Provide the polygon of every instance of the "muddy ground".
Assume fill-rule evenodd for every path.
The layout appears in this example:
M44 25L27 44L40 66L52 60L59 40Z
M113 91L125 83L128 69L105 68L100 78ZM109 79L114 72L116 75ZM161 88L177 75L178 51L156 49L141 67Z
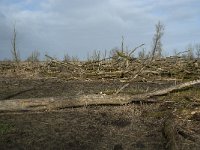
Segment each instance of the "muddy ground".
M135 150L139 149L158 150L174 148L174 146L168 146L172 144L165 133L165 128L166 120L175 117L175 125L185 129L187 128L187 132L181 132L177 130L179 138L177 141L177 148L195 150L200 148L199 138L200 134L200 114L199 103L190 105L189 101L194 98L199 99L199 86L197 86L181 93L173 93L167 96L163 96L155 99L160 103L147 103L131 104L123 106L96 106L64 109L47 111L9 112L0 112L0 149L58 149L81 150L107 149L120 150ZM60 80L55 78L43 79L28 79L5 77L0 77L0 101L7 101L17 99L40 98L49 98L54 97L61 98L65 97L70 98L70 97L94 94L102 94L111 95L117 91L124 83L119 80L110 80L82 81L78 80L68 81ZM174 81L159 81L154 82L132 82L120 95L132 95L140 93L144 93L161 89L174 85ZM192 98L190 96L192 91ZM178 101L182 103L179 105Z

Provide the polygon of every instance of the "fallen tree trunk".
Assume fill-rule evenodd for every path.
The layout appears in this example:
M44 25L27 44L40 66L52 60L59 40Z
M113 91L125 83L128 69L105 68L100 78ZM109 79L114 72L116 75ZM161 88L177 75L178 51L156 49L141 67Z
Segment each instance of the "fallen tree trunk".
M127 104L130 97L131 96L121 96L103 95L88 95L84 96L75 97L67 98L58 98L60 97L54 98L41 98L23 99L5 100L1 100L0 103L0 112L15 111L46 111L59 109L70 108L86 107L90 106L107 105L112 105L116 106Z
M195 85L200 84L200 80L195 80L193 81L192 81L184 83L174 86L161 90L160 90L153 92L142 94L137 95L133 96L131 100L129 101L134 101L134 99L141 99L142 102L142 99L145 100L149 98L155 97L156 96L160 96L168 94L172 92L183 90L183 89L191 87Z
M180 84L176 86L172 86L172 87L154 92L136 95L131 97L132 96L126 95L128 96L112 95L101 95L103 94L89 95L76 97L66 98L58 98L60 97L54 98L45 98L25 99L5 100L1 100L0 103L0 112L9 111L29 111L50 110L55 109L70 108L85 107L90 106L94 106L111 105L118 106L125 105L133 103L140 104L141 102L144 103L157 103L158 101L151 97L158 96L168 94L168 93L190 87L197 84L200 84L200 80L194 80L196 81L192 81Z

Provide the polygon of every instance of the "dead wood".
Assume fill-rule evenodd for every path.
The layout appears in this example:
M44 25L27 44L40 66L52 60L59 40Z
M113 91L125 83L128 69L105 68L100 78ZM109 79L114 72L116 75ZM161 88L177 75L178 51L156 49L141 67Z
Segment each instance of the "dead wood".
M52 110L66 108L72 108L83 107L94 106L111 105L116 106L128 104L128 98L129 100L130 96L120 96L106 95L102 95L98 94L100 95L89 95L76 97L66 98L44 98L20 99L8 100L4 100L0 101L0 112L11 111L39 111Z
M109 79L112 78L117 79L126 78L126 81L133 82L131 81L146 79L150 80L161 79L161 80L166 79L174 79L179 80L190 79L194 80L199 78L200 69L199 68L199 63L194 60L188 60L181 58L173 58L169 57L160 59L155 59L152 62L150 58L142 59L131 58L131 60L124 58L120 57L114 58L113 57L105 58L101 60L83 62L85 61L73 62L69 61L63 62L55 59L50 56L46 55L46 57L51 61L45 62L39 62L36 64L31 64L31 66L29 62L20 62L17 68L17 63L4 62L0 62L0 70L1 76L13 76L26 77L30 77L36 78L41 75L45 77L53 76L54 77L62 77L66 78L66 76L74 76L78 79L85 79L83 78L92 79L100 79L105 78ZM117 92L119 93L125 88L122 88ZM122 75L118 74L118 72L122 72ZM128 87L129 83L128 85L124 85L124 87ZM129 54L124 54L127 56Z
M144 43L136 47L129 53L129 57L139 48L145 45Z
M51 61L60 65L68 67L69 65L73 67L75 67L76 70L78 68L76 67L81 68L77 65L73 64L69 62L64 62L58 61L52 57L47 55L44 55L51 60Z
M128 96L108 95L100 95L102 94L94 95L89 95L76 97L66 98L48 98L28 99L7 100L1 100L0 103L0 111L22 111L26 110L30 111L45 110L58 109L62 108L66 108L83 107L89 106L116 105L125 105L133 103L137 104L140 103L157 103L158 101L151 97L157 96L164 95L174 91L180 90L184 88L194 86L192 85L199 84L200 80L196 80L194 81L187 82L179 85L168 88L167 89L159 90L155 92L136 95L132 97Z
M195 142L200 141L199 137L200 139L200 137L195 136L194 134L189 131L187 131L187 130L180 127L177 127L177 131L179 135L180 135L184 138L191 141Z
M132 81L137 78L140 73L144 70L145 66L143 66L135 75L129 82L129 83L128 83L124 85L120 88L117 90L115 94L119 94L122 90L129 86L131 81Z
M84 65L86 65L98 63L103 62L107 60L113 59L113 57L107 57L109 58L105 58L100 60L96 60L85 62Z
M121 87L117 90L115 94L117 95L118 94L124 89L130 85L130 81L131 82L135 80L141 73L146 67L150 62L149 61L146 65L146 62L149 60L147 59L145 60L143 61L145 62L143 62L141 67L140 68L135 74L133 78L129 81L129 83L126 84ZM129 72L133 70L128 70L130 71L126 71Z
M156 96L160 96L168 94L172 92L183 90L183 89L191 87L195 85L200 84L200 80L196 80L192 81L184 83L174 86L164 89L153 92L142 94L136 95L132 97L130 101L133 101L138 98L139 100L140 98L142 102L144 99L144 101L149 98L155 97Z

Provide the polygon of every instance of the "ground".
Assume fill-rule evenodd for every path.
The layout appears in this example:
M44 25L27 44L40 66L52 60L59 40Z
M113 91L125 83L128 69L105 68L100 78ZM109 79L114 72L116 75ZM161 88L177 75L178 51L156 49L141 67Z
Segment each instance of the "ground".
M174 104L166 104L161 102L149 104L142 103L138 104L132 104L121 106L86 106L78 108L69 108L57 110L45 111L33 111L23 112L19 111L15 112L0 112L0 148L3 149L86 149L112 149L117 150L128 149L146 149L150 150L159 149L167 149L167 145L169 142L164 134L164 129L163 125L167 117L168 109L174 109ZM55 79L26 79L5 77L0 79L0 97L1 101L8 101L11 99L17 99L61 97L69 97L93 94L108 94L112 95L116 90L124 84L124 83L119 80L74 81L66 81ZM174 82L153 82L149 83L141 82L134 82L120 94L131 95L152 91L168 87L174 84ZM195 112L196 118L190 119L189 125L183 116L182 126L191 126L200 134L198 127L200 125L198 115ZM182 148L185 149L196 149L200 148L199 145L192 141L188 140ZM197 86L192 90L198 92L199 87ZM168 97L159 97L159 99L165 99ZM173 93L169 97L173 98ZM199 108L198 106L194 108Z

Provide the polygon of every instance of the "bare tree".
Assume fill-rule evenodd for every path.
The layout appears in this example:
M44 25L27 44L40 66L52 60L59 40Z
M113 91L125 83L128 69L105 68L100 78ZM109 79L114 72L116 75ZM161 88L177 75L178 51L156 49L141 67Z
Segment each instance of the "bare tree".
M12 51L11 49L12 56L14 61L18 63L20 60L20 55L18 50L17 49L17 44L16 46L17 42L16 44L17 37L16 26L14 23L13 36L11 41L12 47Z
M155 57L160 58L162 55L162 50L163 52L161 39L164 33L164 25L159 21L155 26L156 28L155 33L153 38L153 42L152 57L152 61Z
M188 50L187 55L187 59L192 60L194 58L194 54L193 51L194 53L194 48L192 44L189 44L187 48L187 52Z
M124 37L122 35L121 47L122 54L124 51Z
M68 62L71 61L72 58L69 56L71 55L65 54L63 60L64 62Z
M139 59L145 59L146 55L145 49L143 47L142 51L139 51L138 54Z
M120 51L120 48L116 47L115 47L111 49L110 52L109 57L113 59L114 60L118 60L119 58L118 54L116 53Z
M39 51L35 50L36 51L33 51L29 57L28 56L27 61L32 62L39 62L39 58L40 54Z
M96 50L95 49L91 55L88 53L87 60L88 62L92 61L90 62L97 62L101 60L101 51Z
M178 52L177 49L174 49L173 52L173 56L177 57L178 56Z
M79 62L79 60L78 56L72 56L71 59L72 62Z
M196 55L199 60L200 58L200 44L196 44L195 47L196 51Z

